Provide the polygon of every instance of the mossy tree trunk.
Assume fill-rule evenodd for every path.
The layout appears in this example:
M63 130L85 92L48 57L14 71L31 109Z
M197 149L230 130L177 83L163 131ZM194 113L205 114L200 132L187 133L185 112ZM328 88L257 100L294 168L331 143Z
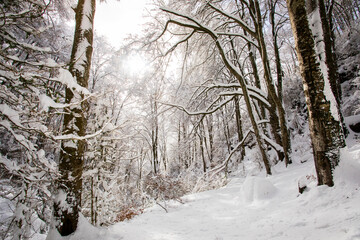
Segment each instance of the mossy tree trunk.
M309 117L309 124L316 170L318 179L318 185L334 186L332 171L339 161L339 149L345 145L341 124L341 118L336 97L336 92L331 87L331 74L328 74L328 68L332 67L326 64L324 35L323 25L322 21L327 20L320 16L319 5L319 1L291 0L287 0L288 9L294 37L296 45L296 49L303 81L304 90Z

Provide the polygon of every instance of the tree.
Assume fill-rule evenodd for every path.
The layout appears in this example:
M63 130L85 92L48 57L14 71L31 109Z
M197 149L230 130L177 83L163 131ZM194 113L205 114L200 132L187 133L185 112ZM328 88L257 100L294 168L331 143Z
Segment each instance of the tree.
M69 78L73 77L76 82L82 87L80 92L68 86L66 89L65 104L75 103L75 105L70 107L65 108L65 112L63 126L63 133L65 136L61 144L61 148L59 164L59 169L61 176L58 182L58 192L54 204L54 213L56 228L63 237L72 234L77 228L81 202L82 180L83 163L86 144L85 136L87 123L86 119L87 103L85 99L87 92L92 53L93 31L93 23L95 11L95 0L79 0L75 10L76 14L75 19L76 21L73 45L69 67L70 76L65 76Z
M231 14L230 14L210 3L209 6L215 11L230 20L232 20L241 27L241 29L255 39L257 44L254 45L258 48L263 66L264 73L264 77L269 97L269 101L271 105L270 114L273 113L270 117L270 123L275 134L275 139L278 139L278 144L282 145L286 165L291 163L290 152L291 154L291 147L290 136L289 136L285 117L285 111L280 97L275 89L274 83L271 72L269 59L263 31L263 18L260 4L258 0L251 0L248 2L240 0L239 4L243 5L249 13L250 17L249 20L253 27L243 20ZM279 127L281 132L281 137L276 135ZM249 42L253 44L253 41L249 41L248 36L242 36ZM278 114L274 114L276 111Z
M252 100L251 100L254 95L258 96L258 94L250 94L254 92L258 93L262 91L247 84L246 80L244 77L243 70L237 66L234 65L228 55L224 43L220 40L222 36L240 36L235 33L216 31L210 27L200 22L194 18L185 14L179 13L175 11L163 8L162 10L180 18L180 20L169 19L167 23L165 30L166 30L169 24L174 24L183 27L192 29L192 33L187 35L186 39L179 42L187 41L187 38L191 37L193 33L198 33L205 34L213 40L218 51L221 59L226 68L230 73L238 82L235 87L240 88L241 92L236 93L243 96L251 123L253 132L256 138L255 138L259 147L260 153L266 169L267 174L271 175L271 169L267 153L265 151L265 141L269 139L264 134L262 130L258 125L258 122L254 113L254 108ZM221 102L218 107L213 110L207 112L209 113L214 112L232 100L232 97ZM262 93L259 99L262 99L265 104L270 105ZM223 12L221 11L211 5L210 6L221 13ZM216 99L212 105L218 101ZM247 26L243 26L244 28L248 28ZM267 141L267 143L271 143L271 141ZM241 20L238 21L242 24ZM217 99L221 99L221 95L220 97ZM249 30L254 34L253 31ZM186 22L183 21L184 18Z
M63 84L57 80L57 73L61 62L68 56L63 52L67 43L65 28L59 17L60 13L57 8L63 3L52 1L26 1L10 0L0 2L1 13L0 18L0 80L1 84L0 97L0 158L1 184L5 180L6 191L1 191L1 197L9 200L14 208L13 215L8 219L2 219L1 226L7 226L7 231L0 232L0 238L6 239L10 236L14 239L27 239L39 232L34 226L40 222L42 226L40 231L46 231L50 218L52 181L56 178L57 172L55 161L58 145L53 138L53 134L58 133L60 118L53 107L61 105L57 100L61 101L63 92ZM58 33L61 33L64 39L59 40Z
M297 54L300 66L300 70L303 81L304 90L309 118L309 125L314 157L315 165L318 178L318 185L334 186L332 171L339 161L339 149L345 145L343 133L341 125L341 115L336 97L337 90L332 85L337 79L330 79L334 75L328 73L334 70L329 68L332 66L328 64L328 58L326 52L326 45L328 43L325 39L327 29L325 28L327 17L322 14L324 10L324 0L310 1L306 4L305 0L287 0L288 10L294 36L295 40Z

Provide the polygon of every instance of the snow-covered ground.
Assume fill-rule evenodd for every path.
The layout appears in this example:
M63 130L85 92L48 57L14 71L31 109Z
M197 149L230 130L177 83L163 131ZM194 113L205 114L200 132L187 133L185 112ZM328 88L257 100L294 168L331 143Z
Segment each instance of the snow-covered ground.
M302 164L296 162L287 168L281 165L273 167L274 176L249 176L245 178L235 178L226 186L220 189L190 195L183 197L183 204L175 201L166 203L167 213L158 205L146 210L145 213L129 221L118 223L108 228L96 228L91 226L83 220L80 228L76 234L69 239L76 240L96 240L100 239L117 240L236 240L282 239L287 240L307 239L312 240L355 240L360 239L360 146L355 144L352 148L343 151L341 162L335 171L335 186L331 188L324 186L317 186L313 178L314 170L313 161L308 161ZM307 182L309 186L302 195L298 193L298 180Z

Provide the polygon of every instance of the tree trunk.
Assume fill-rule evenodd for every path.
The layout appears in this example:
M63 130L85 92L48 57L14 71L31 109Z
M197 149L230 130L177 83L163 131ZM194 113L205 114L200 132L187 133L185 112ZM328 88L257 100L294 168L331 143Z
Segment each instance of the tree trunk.
M54 203L54 214L56 227L61 236L66 236L71 234L77 230L81 201L82 181L82 175L84 155L86 147L86 140L63 140L61 145L62 151L60 152L59 169L61 176L58 182L58 193ZM75 33L71 57L69 70L80 86L87 88L92 54L93 30L93 22L95 11L95 0L79 0L76 9L76 22ZM64 116L63 129L63 134L71 134L79 136L85 136L87 124L86 116L87 106L87 102L83 101L80 105L65 109L66 113ZM84 97L83 93L73 92L73 89L66 88L66 96L65 103L69 103L81 101Z
M319 185L325 184L329 186L333 186L332 170L338 164L339 158L339 149L345 145L344 139L340 122L341 117L336 99L332 90L331 85L327 71L328 67L325 62L325 50L323 38L323 28L320 15L318 3L312 2L308 2L312 8L309 13L309 17L307 14L305 0L287 0L288 9L297 51L303 83L309 117L309 125L315 164Z
M207 170L207 166L204 152L205 151L204 148L204 143L202 133L202 131L200 131L198 135L199 137L200 142L199 145L200 145L201 157L203 165L203 171L205 174Z
M269 61L266 48L265 40L263 34L263 30L262 17L260 8L258 0L255 0L254 3L253 10L256 14L257 21L256 24L256 32L258 36L259 47L264 69L264 73L266 85L268 89L269 96L275 104L277 109L278 117L281 131L282 145L284 152L285 164L287 165L291 163L291 157L290 159L291 149L291 143L290 138L287 127L285 116L285 111L283 105L278 96L275 89L271 74Z
M181 151L186 153L182 155L182 158L184 163L185 169L188 169L190 167L192 155L190 152L184 150L187 148L187 149L191 149L191 144L188 138L187 129L185 123L185 122L182 123L183 135L183 139ZM186 146L187 145L189 146Z
M243 94L243 95L248 112L249 116L254 132L256 139L261 155L264 164L268 175L271 175L271 169L267 154L266 154L265 150L264 141L261 133L256 121L255 117L253 113L253 108L244 79L243 78L236 69L235 69L226 56L222 46L219 41L216 41L216 44L221 56L224 63L227 68L238 81L241 87ZM212 36L214 40L218 40L216 36Z
M282 146L283 146L283 136L281 136L281 129L279 123L279 118L278 118L276 105L273 100L272 98L268 98L268 100L270 104L270 108L268 109L270 125L271 125L271 134L272 134L274 138L276 143ZM276 163L279 161L283 161L285 157L285 147L283 147L284 150L282 151L277 149L273 149L277 152L278 157L278 161ZM287 166L288 163L289 162L285 162Z
M214 140L213 123L213 118L211 114L206 119L208 132L209 136L209 161L212 162L213 162L214 150Z
M283 75L283 71L281 66L281 62L280 55L277 38L277 32L279 28L276 27L275 18L277 0L270 0L269 3L269 14L271 26L272 36L272 40L274 49L274 53L276 65L277 77L277 91L279 100L282 102L282 89Z
M232 145L230 138L230 133L227 119L226 118L226 112L225 113L224 113L223 109L220 110L222 118L222 123L224 135L227 147L228 153L232 152L231 151ZM225 107L224 105L225 111L226 111L226 105Z
M159 130L158 121L158 112L156 99L154 97L154 102L151 101L152 115L152 123L151 138L153 161L153 166L154 174L160 173L159 172L160 168L158 152L158 134Z
M249 57L253 73L252 75L254 78L254 82L255 86L259 89L263 89L261 87L260 79L257 67L255 56L253 50L254 47L250 44L252 43L247 43L249 53ZM265 119L266 117L265 107L264 107L263 103L260 103L259 101L260 109L260 115L261 119ZM244 33L246 37L247 35L246 31L245 30Z
M235 112L236 124L237 128L238 142L242 141L244 137L243 134L242 126L241 115L239 101L239 97L237 96L234 97ZM245 149L243 146L241 148L240 157L241 158L236 161L240 163L243 159L245 155Z

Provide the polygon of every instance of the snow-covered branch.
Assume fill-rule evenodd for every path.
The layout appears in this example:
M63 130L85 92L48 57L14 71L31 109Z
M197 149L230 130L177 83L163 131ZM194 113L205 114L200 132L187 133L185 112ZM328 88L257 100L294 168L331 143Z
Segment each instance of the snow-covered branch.
M283 147L278 144L269 138L264 134L262 134L262 137L265 141L266 142L271 146L277 151L280 152L284 152L284 151Z
M22 42L17 41L15 37L13 36L8 32L7 31L7 35L0 33L0 36L6 40L11 42L16 45L25 49L39 52L46 53L50 53L52 52L51 48L47 47L44 47L46 48L36 46Z
M79 101L70 103L69 104L57 103L51 98L49 97L45 94L40 94L39 99L39 103L40 111L44 111L46 112L50 109L48 108L58 109L69 108L74 106L78 106L82 103L90 99L91 98L97 97L98 96L94 94L90 94L88 95L84 98Z
M217 32L216 31L217 35L222 36L239 37L240 37L257 48L258 49L259 49L259 45L251 39L246 36L243 34L228 32Z
M167 55L171 52L179 45L182 43L186 42L187 41L193 36L196 31L194 29L191 33L187 34L187 36L183 39L179 41L170 48L165 54L166 55Z
M220 9L214 6L213 4L209 3L208 4L209 6L217 12L224 16L225 16L231 19L241 26L245 31L249 33L252 37L257 38L257 34L256 34L255 30L251 29L251 27L249 26L243 21L237 17L231 14L227 13Z
M217 174L223 170L227 167L228 163L235 152L238 151L239 148L243 146L246 140L252 131L250 130L248 130L244 135L243 139L237 144L224 161L219 165L210 170L207 174L212 173L211 177L210 175L210 179L214 177Z
M191 116L200 115L206 115L211 114L215 112L228 103L233 99L232 97L228 99L226 99L220 102L217 106L212 109L210 109L219 99L221 97L218 97L218 98L214 100L206 110L198 111L194 112L190 111L184 107L183 106L169 103L161 102L162 104L174 107L185 112L187 114Z
M104 124L104 126L99 130L92 134L89 134L84 136L80 136L73 134L69 134L57 136L56 136L51 137L55 140L85 140L94 138L106 132L110 132L118 128L119 127L114 127L110 129L109 129L108 125L110 124L110 120L108 123Z

